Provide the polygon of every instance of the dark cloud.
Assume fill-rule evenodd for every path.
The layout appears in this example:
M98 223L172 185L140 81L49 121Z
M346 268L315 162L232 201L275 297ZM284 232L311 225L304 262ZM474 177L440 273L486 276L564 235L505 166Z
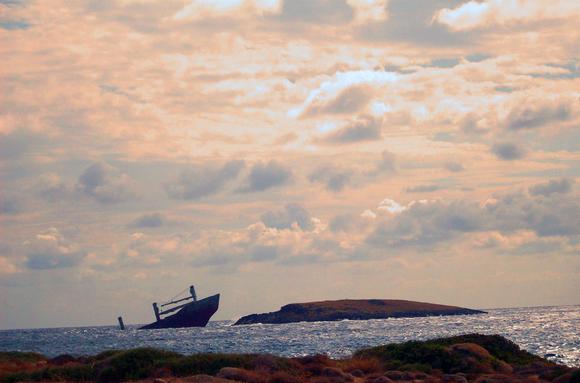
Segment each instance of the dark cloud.
M456 66L462 61L458 58L438 58L440 59L435 59L431 60L431 62L430 66L441 68L451 68Z
M477 231L484 227L485 219L482 215L481 210L477 204L461 201L457 201L447 204L440 201L435 202L415 203L399 214L378 224L375 230L367 240L370 244L381 247L388 246L396 247L407 246L427 246L452 239L462 233Z
M511 253L515 255L540 254L544 254L557 252L562 252L562 243L557 241L552 242L539 240L524 243L512 250Z
M572 116L572 112L569 105L565 105L549 106L544 105L537 107L526 107L513 110L508 116L506 122L507 128L511 130L520 130L538 128L553 123L569 120Z
M539 195L548 196L555 193L569 193L572 189L574 183L574 179L564 178L558 180L550 180L549 182L535 185L529 188L529 193L534 196Z
M37 253L28 254L26 258L26 267L35 270L43 270L65 268L73 267L78 265L85 256L81 253L63 254L56 251L51 252Z
M575 79L580 78L580 67L577 60L572 60L565 64L547 64L547 66L550 66L563 69L567 71L566 73L553 73L547 74L543 77L557 79Z
M312 219L310 213L305 208L298 204L292 203L285 206L284 210L274 211L268 211L261 216L261 221L268 227L280 229L290 229L295 224L304 230L311 230L313 227Z
M246 185L239 189L240 191L246 193L263 191L286 184L292 179L292 171L276 161L272 160L267 163L258 162L252 168L246 180Z
M549 196L535 196L530 197L522 193L507 194L499 198L497 203L487 205L486 210L492 214L494 226L502 230L528 229L534 231L540 236L563 236L580 234L580 203L577 196L566 196L553 194Z
M441 187L437 185L433 184L430 184L426 185L418 185L411 187L406 188L406 192L411 193L426 193L436 191L441 189Z
M568 236L580 234L580 200L575 196L567 194L558 194L530 196L524 193L514 193L497 197L495 203L486 204L484 210L489 219L489 225L495 230L506 231L523 230L521 229L533 230L538 236Z
M288 249L275 243L269 244L257 243L244 237L242 240L223 243L217 243L202 254L196 254L193 259L192 265L198 267L208 267L215 268L221 272L234 272L243 264L251 262L263 263L276 261L282 257L286 256Z
M180 199L196 199L216 194L222 191L228 183L236 179L245 165L244 161L235 160L227 163L222 166L218 166L214 164L197 165L181 172L176 181L166 184L166 191L171 198Z
M445 163L444 168L451 172L461 172L465 170L465 167L461 164L458 162L452 161L448 161L450 162Z
M324 184L327 190L335 192L340 192L347 186L351 183L353 172L349 170L343 170L328 166L324 166L317 169L312 173L308 177L311 182L320 183Z
M329 229L333 232L349 232L360 231L362 227L366 227L369 223L368 220L363 219L360 214L339 214L331 219L329 225Z
M504 160L516 160L525 157L526 151L520 146L513 143L499 143L492 146L491 150L499 159Z
M283 258L288 256L287 249L282 246L276 245L271 245L257 244L243 241L242 243L231 243L216 249L214 248L210 249L208 253L196 256L191 263L196 267L210 267L225 273L234 272L243 264L253 262L259 263L276 262Z
M20 129L13 132L4 134L0 132L0 159L7 159L12 160L28 156L43 149L46 145L47 141L47 137L24 129Z
M397 166L397 162L395 154L392 153L387 150L386 150L381 153L381 159L378 165L379 168L384 171L392 171L392 172L396 171Z
M499 196L483 204L460 200L448 202L440 201L428 201L412 204L399 214L380 220L373 232L367 239L368 244L381 247L422 246L430 246L441 242L450 241L465 233L480 231L496 231L508 233L524 230L532 231L540 237L574 237L580 234L580 203L578 197L567 194L531 195L520 192Z
M481 122L480 118L472 113L470 113L464 117L460 124L460 128L463 133L469 135L477 135L475 136L486 134L489 130L486 128L480 126Z
M40 176L38 181L34 187L37 196L48 201L53 202L65 200L69 197L73 195L72 187L68 184L62 181L58 175L51 173Z
M154 228L163 226L165 223L165 218L162 214L158 213L153 213L149 214L145 214L138 217L129 225L130 227L141 228Z
M466 59L471 62L481 62L486 60L492 58L492 56L488 54L482 53L474 53L476 54L472 54L465 56L465 60Z
M135 196L134 187L131 179L126 174L122 173L116 168L106 163L99 162L91 165L79 176L76 186L76 190L82 194L91 197L99 203L108 204L114 204L129 200Z
M345 0L284 0L281 14L272 17L281 21L295 23L335 24L345 24L352 20L354 15L353 9L349 6Z
M218 251L212 249L212 251L206 255L202 255L195 257L191 263L192 266L197 267L213 267L218 268L222 272L232 272L236 271L239 266L239 263L241 263L240 256L237 254ZM249 254L245 254L250 258Z
M372 90L367 86L353 86L343 90L334 98L321 105L317 103L309 107L304 114L307 116L314 116L324 114L353 114L363 109L369 102L372 96Z
M398 41L421 45L436 46L463 45L467 44L477 37L476 32L468 32L454 33L446 27L432 21L434 13L442 8L453 7L460 4L462 0L434 0L430 1L420 0L390 0L388 7L389 19L383 22L368 23L357 32L360 38L373 41Z
M457 137L455 133L447 132L435 132L431 138L433 141L450 142L455 142Z
M14 253L13 246L9 244L2 241L0 241L0 256L6 257L13 254Z
M272 261L276 259L280 256L280 252L278 246L265 246L257 246L253 247L251 252L249 253L249 257L252 261L259 262L263 262Z
M347 232L351 231L356 228L356 225L353 225L357 216L353 214L341 214L332 218L329 224L329 229L334 232Z
M0 4L8 6L13 6L22 5L24 2L24 0L0 0Z
M383 65L383 70L387 72L394 72L402 74L410 74L415 73L418 71L416 69L412 68L406 68L406 67L393 64L387 64Z
M344 144L355 143L365 141L371 141L380 140L382 137L382 122L381 120L369 117L362 117L354 121L334 132L333 132L322 138L322 142L337 144Z
M397 172L397 168L398 166L397 162L397 158L395 154L387 150L386 150L381 153L381 158L376 164L375 168L369 172L368 176L376 176L382 174L392 174Z
M511 93L517 90L517 88L509 86L497 86L493 88L495 91L505 93Z
M77 266L86 256L86 252L79 250L76 246L65 239L56 229L52 228L38 235L34 238L26 243L26 259L25 264L27 268L37 270L43 270L65 268Z
M24 203L22 197L12 194L8 194L2 193L0 196L0 214L7 215L18 214L24 210Z
M0 28L11 31L12 30L25 30L30 28L31 24L28 22L24 20L18 20L0 19Z

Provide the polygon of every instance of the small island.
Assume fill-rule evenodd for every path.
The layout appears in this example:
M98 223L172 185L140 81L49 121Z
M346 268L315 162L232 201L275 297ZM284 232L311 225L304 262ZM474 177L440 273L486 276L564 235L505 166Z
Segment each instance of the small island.
M369 299L341 300L289 304L282 307L279 311L267 313L246 315L238 320L235 325L260 324L278 324L300 322L351 320L361 320L408 317L418 317L448 315L461 315L484 314L484 311L469 309L460 307L412 301L401 300Z

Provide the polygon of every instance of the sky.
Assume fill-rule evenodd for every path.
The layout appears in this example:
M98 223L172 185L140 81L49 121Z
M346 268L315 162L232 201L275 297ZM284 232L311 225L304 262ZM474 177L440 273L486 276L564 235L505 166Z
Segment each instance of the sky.
M154 319L150 303L164 301L193 283L200 297L221 293L221 306L214 319L233 319L250 313L272 311L287 303L346 298L404 299L479 308L580 304L580 44L580 2L571 0L21 0L0 0L0 328L112 325L121 314L126 323L147 323Z

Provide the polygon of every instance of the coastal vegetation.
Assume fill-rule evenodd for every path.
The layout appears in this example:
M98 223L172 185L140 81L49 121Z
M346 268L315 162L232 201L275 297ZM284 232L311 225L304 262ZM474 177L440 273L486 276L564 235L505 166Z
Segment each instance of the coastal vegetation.
M560 365L524 351L512 342L498 335L469 334L447 338L391 344L358 350L351 358L336 360L323 355L288 358L264 354L234 354L202 353L188 356L169 351L152 348L107 351L95 356L81 357L63 355L50 359L34 353L6 352L0 354L0 382L119 382L123 381L164 382L226 383L234 381L252 383L411 383L540 383L544 382L565 383L580 383L580 369Z

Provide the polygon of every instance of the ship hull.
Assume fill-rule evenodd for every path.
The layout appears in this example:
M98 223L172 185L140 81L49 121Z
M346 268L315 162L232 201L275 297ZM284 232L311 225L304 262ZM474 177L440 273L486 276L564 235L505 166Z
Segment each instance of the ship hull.
M188 304L174 314L160 320L144 326L138 329L157 329L172 328L195 327L205 327L213 315L219 308L219 304L220 294L217 294Z

